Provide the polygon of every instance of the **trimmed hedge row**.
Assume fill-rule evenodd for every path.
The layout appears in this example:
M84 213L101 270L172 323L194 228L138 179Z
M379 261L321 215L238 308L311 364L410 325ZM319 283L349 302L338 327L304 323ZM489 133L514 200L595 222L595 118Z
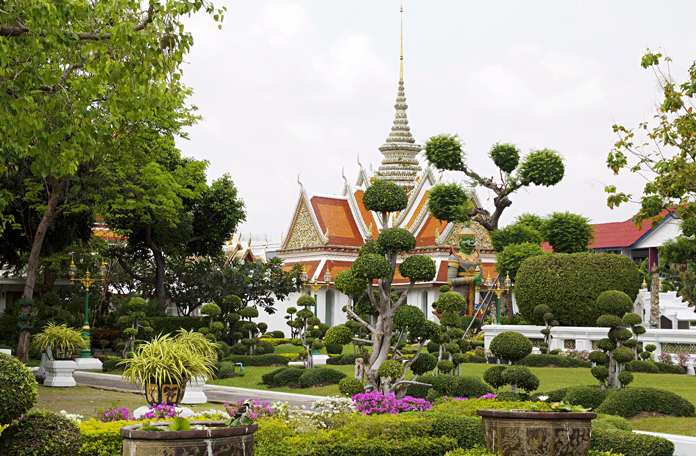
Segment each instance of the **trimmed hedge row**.
M591 450L600 451L611 451L632 456L672 456L674 453L674 444L669 440L659 437L642 434L638 434L617 429L601 429L593 428L590 446Z
M518 364L533 367L576 367L591 368L592 364L591 362L563 356L562 355L540 354L531 354L518 361Z
M419 377L418 381L433 386L417 385L410 385L407 391L407 395L417 398L424 398L429 397L432 399L443 396L456 397L477 398L489 393L493 393L493 390L477 376L462 376L442 375L434 376L429 373Z
M223 359L222 362L241 363L245 366L252 366L256 367L261 366L288 365L289 361L289 358L276 354L265 354L263 355L248 356L244 355L233 355Z
M672 392L653 388L641 387L643 388L628 388L612 391L600 406L595 409L596 413L601 413L621 416L627 418L632 417L644 411L661 413L674 416L696 416L694 404Z
M345 354L340 356L329 357L326 361L326 365L354 365L356 359L361 358L367 363L369 359L367 355L355 354Z
M625 364L626 370L633 372L654 373L684 374L686 373L682 366L648 360L635 360Z
M299 365L275 370L266 374L262 375L262 383L272 388L286 386L306 388L324 384L338 384L347 374L328 368L323 368L319 367L307 370Z

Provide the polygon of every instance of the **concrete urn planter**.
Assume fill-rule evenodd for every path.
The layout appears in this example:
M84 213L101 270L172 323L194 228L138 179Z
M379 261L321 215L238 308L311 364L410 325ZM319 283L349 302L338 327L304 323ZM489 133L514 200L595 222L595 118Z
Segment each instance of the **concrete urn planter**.
M484 437L488 450L498 452L502 455L521 455L566 456L585 455L589 452L591 432L591 420L597 417L597 413L573 413L542 411L525 411L477 410L477 414L482 417Z
M141 424L124 426L120 429L120 433L123 438L123 456L152 456L156 455L179 456L197 455L202 456L254 456L255 452L254 435L258 428L257 424L230 428L224 427L224 421L193 421L190 425L204 425L210 428L206 430L197 430L162 432L140 431ZM166 421L157 424L168 424Z
M44 381L44 386L55 387L76 387L76 382L73 377L73 373L77 367L76 361L66 360L51 360L45 362L43 366L47 373L46 377Z
M203 391L203 387L207 379L207 376L196 376L189 380L186 386L184 394L181 400L181 404L202 404L207 402L207 397Z

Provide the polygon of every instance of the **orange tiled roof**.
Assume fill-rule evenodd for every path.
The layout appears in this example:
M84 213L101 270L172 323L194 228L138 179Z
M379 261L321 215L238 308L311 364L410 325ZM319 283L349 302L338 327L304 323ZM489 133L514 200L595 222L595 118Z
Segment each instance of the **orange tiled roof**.
M368 230L371 224L373 228L372 235L373 233L373 239L377 239L379 232L373 216L371 212L366 209L363 204L363 200L364 190L357 190L354 194L356 201L360 211L360 214Z
M417 219L423 207L426 203L428 199L429 191L425 191L423 196L420 201L406 227L408 229L410 229L413 224Z
M348 201L343 199L332 198L313 196L310 200L318 222L323 234L328 228L329 234L329 245L352 246L361 246L363 243L363 239L350 209Z
M324 276L328 267L330 271L332 276L332 281L336 276L337 274L343 271L351 268L353 261L339 261L327 260L322 268L319 272L319 279L323 281L323 276Z
M429 214L423 227L416 237L417 242L416 246L419 247L432 246L436 245L435 238L435 232L437 228L441 236L448 223L436 219L432 214Z
M301 264L305 266L309 278L311 279L320 263L320 261L298 261L294 262L285 262L281 268L286 271L291 271L293 267L297 264Z

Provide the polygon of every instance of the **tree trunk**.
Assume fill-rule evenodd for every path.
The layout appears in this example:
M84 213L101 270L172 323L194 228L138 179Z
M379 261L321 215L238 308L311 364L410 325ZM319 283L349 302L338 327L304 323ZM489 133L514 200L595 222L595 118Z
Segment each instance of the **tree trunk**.
M500 302L501 310L501 316L510 317L513 315L512 293L510 291L506 291L501 294ZM500 324L500 322L497 323Z
M376 391L380 391L380 380L377 371L380 365L388 359L388 355L391 348L391 339L393 331L392 326L392 310L379 314L375 327L376 331L372 334L372 353L370 359L370 365L366 372L367 381ZM390 302L381 304L383 306L391 306Z
M616 372L616 363L610 353L609 355L609 362L608 373L609 373L607 381L607 386L610 388L615 388L617 379L615 378L617 377Z
M33 239L32 247L28 261L26 271L26 279L23 294L23 299L29 301L33 299L34 289L38 271L38 265L41 248L47 231L54 216L60 193L54 191L49 198L48 203L48 208L44 213L40 221ZM26 329L20 329L17 351L17 356L19 360L26 363L28 360L28 352L30 337L30 331ZM30 316L32 310L32 306L23 306L20 309L20 315ZM27 320L23 322L26 326L31 326L31 320Z
M657 264L654 264L651 270L651 287L650 310L650 324L652 328L660 328L659 300L659 269Z
M165 262L164 257L161 251L157 250L152 252L155 260L156 269L155 272L155 286L156 296L158 300L158 307L162 309L166 309L167 305L165 289Z

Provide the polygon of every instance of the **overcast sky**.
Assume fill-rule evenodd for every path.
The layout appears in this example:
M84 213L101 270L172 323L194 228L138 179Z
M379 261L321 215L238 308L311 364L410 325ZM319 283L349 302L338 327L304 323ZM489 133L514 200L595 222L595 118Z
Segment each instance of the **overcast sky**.
M503 226L525 211L543 215L566 210L589 217L594 223L624 220L636 213L638 206L628 204L612 211L606 205L605 183L617 185L620 190L640 194L644 183L638 176L613 176L604 162L616 139L611 127L615 122L632 127L651 118L660 99L656 76L640 67L640 60L647 47L673 57L672 76L681 83L696 56L694 25L696 2L686 1L429 1L405 0L404 6L404 74L410 129L419 144L439 133L458 133L466 144L469 165L484 176L494 176L495 169L487 154L495 141L514 142L525 152L535 148L555 148L565 157L566 175L562 182L554 188L533 188L516 193L502 220ZM247 220L240 228L242 232L266 233L274 243L287 232L299 193L297 174L309 192L340 195L342 187L341 169L352 185L357 177L357 155L366 169L371 162L376 170L382 158L378 148L384 142L392 125L399 72L399 2L394 0L364 1L217 0L216 6L225 5L228 11L221 31L203 14L188 21L196 42L184 68L184 81L196 91L191 100L205 120L190 130L190 140L178 142L184 154L209 161L210 180L229 172L246 204ZM445 173L444 181L462 180L461 173ZM484 206L493 207L489 195L479 190Z

